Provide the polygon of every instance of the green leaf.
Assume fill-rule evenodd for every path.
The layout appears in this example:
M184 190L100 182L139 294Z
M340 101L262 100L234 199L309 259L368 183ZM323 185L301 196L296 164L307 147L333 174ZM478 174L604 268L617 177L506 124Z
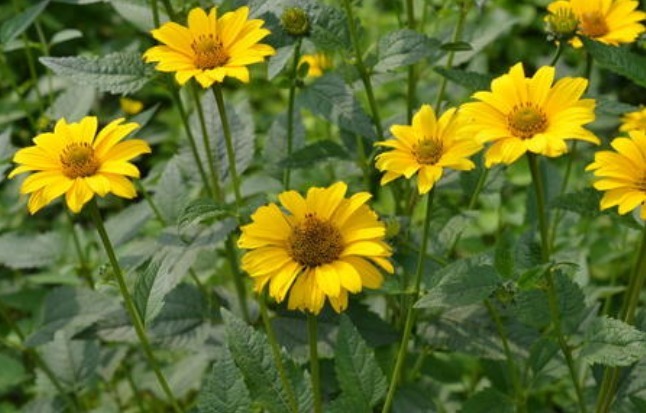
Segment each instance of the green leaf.
M48 109L46 113L50 118L55 119L65 118L69 122L77 122L89 113L94 102L97 96L96 90L91 87L81 87L75 85L66 89L59 95Z
M335 372L341 388L345 396L353 400L353 404L361 411L368 411L378 403L385 395L387 388L386 378L377 363L373 351L366 344L348 317L342 314L337 340L337 344L335 352Z
M139 234L141 229L151 218L152 212L148 204L144 202L139 202L128 206L116 214L111 215L106 221L105 225L111 241L116 246L122 245L132 239Z
M350 47L351 44L346 14L339 9L317 2L311 2L308 8L308 13L311 17L311 29L310 38L318 50L324 51L333 50L344 50Z
M618 215L616 209L600 210L600 201L602 197L602 193L592 188L586 188L579 191L567 193L557 197L552 200L549 205L550 208L560 209L588 217L609 216L615 222L628 227L641 230L643 228L637 224L630 214L624 215Z
M198 413L247 413L252 411L250 395L247 389L241 372L235 364L229 351L225 348L222 355L215 363L197 399L198 409Z
M377 72L386 72L413 64L436 53L439 46L439 41L430 38L421 33L408 29L401 29L387 34L379 40L378 46L379 54L379 59L373 69Z
M120 308L120 303L113 297L84 288L66 286L53 289L46 297L43 305L41 327L26 339L26 346L37 346L52 340L56 332L63 329L71 337L76 333L86 328Z
M325 140L318 141L292 153L292 156L286 159L280 163L281 166L288 167L295 169L302 168L308 168L317 163L332 158L345 160L349 159L349 155L343 147L331 141Z
M156 28L148 0L110 0L109 2L119 15L138 29L148 34L152 29ZM158 11L159 12L160 24L168 21L169 19L163 8L161 6Z
M99 57L72 56L68 57L40 57L39 61L57 74L65 77L78 84L97 88L98 90L115 94L128 94L136 92L148 82L153 72L151 68L144 63L139 52L117 52Z
M185 346L196 339L200 339L202 331L200 328L209 320L205 299L202 294L195 286L187 284L180 284L164 297L163 305L159 313L152 321L149 329L151 337L156 340L163 340L165 345L171 344L177 347L181 346Z
M1 353L0 354L0 395L3 395L9 391L14 387L29 379L29 377L22 363L14 358Z
M96 375L100 359L98 342L93 340L72 340L62 331L57 331L54 337L54 340L40 348L40 353L43 360L54 374L62 386L69 391L74 392L79 392L83 390ZM47 376L43 374L38 376L41 386L45 386L52 385Z
M471 71L467 71L458 69L454 69L437 66L432 69L449 80L465 88L469 91L472 92L480 90L488 90L494 77L488 74L479 73Z
M191 186L188 183L189 179L183 165L184 159L179 155L175 155L163 166L163 170L154 188L154 202L167 225L176 222L190 195Z
M0 235L0 264L1 264L13 269L23 269L44 267L53 264L66 250L66 244L60 234L55 232L50 232L37 235L20 235L23 231L18 232L10 232Z
M547 364L551 360L559 353L559 347L555 340L544 337L536 341L531 347L528 362L528 364L536 376Z
M223 309L222 314L225 324L225 329L227 337L227 345L235 361L243 375L253 399L260 403L265 409L272 413L282 413L292 411L287 392L283 386L278 373L267 338L264 334L257 332L227 311Z
M494 266L499 274L506 279L510 279L513 278L515 266L514 251L515 241L510 231L506 231L501 234L496 243L494 259Z
M487 388L478 392L472 397L466 401L461 411L463 413L488 413L492 412L501 413L512 413L516 411L514 403L507 395L493 388Z
M592 323L586 330L584 344L580 355L589 363L597 363L609 366L627 366L645 357L646 357L646 333L638 330L634 327L616 319L605 317L600 317L595 319Z
M445 267L435 275L442 278L435 286L415 304L415 308L453 308L478 303L491 295L502 281L495 270L491 265L468 259L461 259Z
M43 0L20 13L6 20L0 27L0 46L3 46L23 33L43 11L49 3L49 0Z
M443 50L448 51L469 51L473 50L473 46L470 43L462 41L458 41L456 42L450 42L441 44L440 48Z
M646 66L646 57L636 54L626 47L609 46L582 36L581 39L586 49L594 59L595 63L604 68L621 75L629 79L640 86L646 87L646 72L644 69Z
M299 159L296 158L286 159L287 149L287 142L286 138L287 130L287 113L282 113L276 117L269 130L267 139L264 144L263 157L265 161L264 165L267 171L267 173L282 179L282 175L284 164L279 164L281 161L286 162L294 162L298 163ZM293 122L292 150L292 154L302 149L305 143L305 128L303 123L303 119L299 110L295 110Z
M189 226L199 222L209 221L215 219L219 219L223 217L232 216L234 212L226 206L215 202L212 198L202 198L191 201L188 205L187 204L181 212L178 219L178 226L180 233Z
M352 90L341 77L332 73L328 73L316 79L312 84L302 90L297 97L296 106L306 108L316 115L320 116L344 129L374 140L376 136L372 121L364 111L355 97Z

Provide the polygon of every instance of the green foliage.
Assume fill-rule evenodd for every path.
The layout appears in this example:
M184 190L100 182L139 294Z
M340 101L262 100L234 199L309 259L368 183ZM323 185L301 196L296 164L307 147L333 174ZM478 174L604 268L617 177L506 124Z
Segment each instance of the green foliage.
M375 72L386 72L390 71L413 64L423 59L432 57L436 54L439 46L439 41L430 38L418 32L408 29L402 29L387 34L379 40L378 46L379 56L377 63L373 68Z
M475 72L456 69L448 69L444 67L435 67L434 69L437 73L461 86L465 87L468 91L472 92L480 90L488 90L493 79L493 76Z
M582 41L587 52L590 53L597 63L602 67L626 77L638 85L646 88L646 74L643 69L646 65L646 57L632 52L625 47L620 47L605 45L599 42L582 37Z
M128 94L136 92L148 82L151 74L151 69L144 64L139 54L130 52L118 52L99 57L85 57L81 56L59 57L41 57L39 61L57 74L63 76L80 85L94 87L98 90L116 94Z
M64 253L64 245L61 234L55 232L51 232L38 235L21 235L18 233L10 232L0 235L0 264L15 269L22 269L44 267L52 264Z
M618 320L606 317L601 317L595 319L592 323L586 330L585 343L580 356L589 363L597 363L612 366L627 366L646 357L646 333L638 330L634 327L624 323Z
M91 380L96 376L97 368L99 364L99 347L98 342L89 340L77 340L71 339L66 335L64 331L57 331L54 336L54 340L44 345L40 349L43 361L47 364L60 384L68 391L73 392L79 392L89 385ZM40 386L53 386L48 377L43 374L39 376ZM53 388L52 392L56 392Z
M38 17L45 9L51 0L42 0L9 19L4 21L0 27L0 45L4 46L23 33Z
M309 167L314 164L330 159L349 160L349 155L342 146L330 141L317 141L292 153L293 155L280 164L285 167L290 167L296 169Z
M206 382L198 399L198 413L246 413L251 411L251 399L240 370L236 365L229 351L225 349L220 357L213 366L211 372L207 377Z

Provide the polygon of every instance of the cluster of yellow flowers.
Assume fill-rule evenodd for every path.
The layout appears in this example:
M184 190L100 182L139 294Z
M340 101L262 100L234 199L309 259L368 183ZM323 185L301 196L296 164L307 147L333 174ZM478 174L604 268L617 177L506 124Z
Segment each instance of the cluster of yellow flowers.
M490 90L474 93L472 102L445 110L441 117L430 105L423 105L408 125L394 125L390 130L394 138L376 144L388 149L376 157L376 167L383 172L382 186L402 176L408 179L416 175L419 194L429 193L442 177L445 168L463 171L476 167L470 157L489 144L484 157L486 167L514 162L527 152L556 158L568 151L566 141L574 139L599 144L600 140L584 126L595 120L593 99L581 99L588 85L587 79L567 77L555 82L555 67L543 66L531 77L526 77L522 64L518 63L505 74L492 81ZM238 247L249 250L242 258L242 267L253 279L258 293L267 287L270 295L280 303L288 297L288 307L319 314L327 299L338 313L348 306L348 293L358 293L364 288L379 288L383 282L382 271L393 274L392 250L385 240L385 225L366 203L372 196L365 191L346 198L347 184L338 182L326 188L310 188L305 197L294 191L287 191L278 195L281 207L273 203L259 208L251 217L251 223L242 226ZM33 214L64 193L69 209L78 213L94 195L104 196L109 193L131 199L137 194L128 177L139 178L139 170L129 161L151 150L144 140L121 140L138 128L137 124L114 120L97 133L97 118L87 117L77 123L57 122L53 132L40 134L33 141L35 145L18 151L13 160L20 165L11 172L10 177L25 172L35 172L22 183L21 193L30 195L28 209ZM216 7L207 12L200 8L189 11L187 27L170 21L151 33L161 44L144 52L146 62L156 62L158 71L172 72L180 86L193 78L205 89L230 77L249 83L248 65L261 62L276 51L270 46L259 42L270 34L260 19L248 19L250 9L243 7L218 17ZM646 110L626 116L623 130L633 129L628 137L616 138L611 145L616 152L602 151L588 167L599 178L593 185L606 193L601 202L602 209L618 205L621 214L642 205L641 217L646 219L646 137L644 130ZM640 23L645 14L634 10L639 2L629 0L555 1L547 9L553 14L547 19L555 27L565 27L569 17L573 33L614 45L633 41L645 29ZM301 60L309 65L309 76L317 76L332 65L328 55L307 55Z

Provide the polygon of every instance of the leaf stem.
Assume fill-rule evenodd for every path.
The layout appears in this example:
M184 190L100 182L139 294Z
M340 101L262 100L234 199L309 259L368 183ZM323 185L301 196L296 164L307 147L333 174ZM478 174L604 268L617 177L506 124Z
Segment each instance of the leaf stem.
M314 399L314 413L322 413L322 401L320 383L320 376L318 354L317 318L314 314L307 313L307 324L310 359L310 371L311 381Z
M123 298L129 315L134 327L142 348L149 362L150 366L153 370L161 387L176 413L182 413L183 411L172 392L164 376L154 355L141 317L129 292L111 242L105 227L95 199L92 199L89 203L89 211L100 237L107 255L111 264L119 289Z
M385 403L381 413L388 413L391 409L395 393L400 377L401 372L407 355L408 345L415 320L416 311L414 305L419 297L422 276L424 269L425 256L428 243L430 224L430 213L433 202L435 190L431 188L431 191L426 195L427 203L423 227L423 232L418 257L414 289L411 295L408 305L403 333L394 368L393 369Z
M296 91L298 80L298 64L300 59L300 55L302 40L300 36L296 41L294 48L293 62L292 63L290 78L290 84L288 100L287 119L287 153L286 155L288 159L290 158L293 150L294 112L294 108ZM290 162L288 162L284 172L283 181L284 189L288 190L290 186L291 170Z

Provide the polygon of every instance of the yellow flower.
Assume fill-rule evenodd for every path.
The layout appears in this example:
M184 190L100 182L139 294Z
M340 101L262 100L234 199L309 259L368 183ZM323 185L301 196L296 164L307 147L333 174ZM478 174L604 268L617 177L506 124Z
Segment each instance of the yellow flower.
M594 99L580 99L587 86L587 80L583 78L562 78L552 86L555 74L555 67L545 66L540 68L532 78L526 78L522 64L518 63L507 73L493 80L490 91L479 91L472 96L479 101L463 105L463 112L470 118L471 128L481 142L494 142L485 154L485 165L489 167L497 163L511 164L528 151L550 157L557 157L568 151L565 140L576 139L598 144L600 139L582 126L595 120L594 110L595 104Z
M258 42L270 34L269 30L262 28L264 21L259 19L248 20L249 8L245 6L231 12L226 13L220 18L216 18L216 7L212 8L208 15L202 8L193 8L188 15L188 28L173 22L167 22L159 28L151 31L153 37L165 45L151 47L144 54L144 59L148 62L158 62L156 69L165 72L175 72L175 78L182 85L193 77L206 89L216 82L222 82L226 76L233 77L245 83L249 83L249 73L247 65L262 62L265 57L275 54L275 50L270 46Z
M239 247L250 250L242 258L242 268L253 278L255 291L260 292L269 284L269 294L278 302L283 302L289 291L288 308L303 310L316 314L320 312L327 298L335 311L340 312L346 309L348 304L348 293L358 293L364 288L380 288L383 278L379 268L391 273L395 270L387 258L391 256L391 248L384 242L385 226L365 203L372 197L368 192L360 192L346 199L347 184L339 181L327 188L314 187L309 189L305 198L295 191L286 191L277 196L283 208L273 203L260 207L251 217L253 222L242 227L242 234L238 243Z
M132 99L125 97L121 97L119 100L121 110L125 113L129 115L135 115L141 112L144 106L142 102L137 100Z
M617 46L623 43L633 43L640 34L644 32L645 28L640 22L646 19L646 13L636 10L639 6L639 2L634 0L573 0L567 1L561 0L548 4L548 11L554 13L558 9L570 7L578 21L578 34L612 46ZM582 47L581 39L575 38L571 40L574 47Z
M322 53L317 53L315 54L307 54L302 56L299 61L299 67L305 63L309 64L308 65L307 77L319 77L323 75L324 71L332 67L332 60L328 54Z
M622 116L622 124L619 130L626 132L633 130L639 130L646 131L646 107L639 110L632 112L627 113Z
M585 170L593 170L597 179L593 184L594 188L600 191L605 191L600 203L601 211L618 205L618 214L626 214L641 205L640 217L646 220L646 207L644 203L646 199L646 133L642 130L629 131L629 137L620 137L613 140L610 144L615 151L600 151L596 153L594 162L589 165Z
M570 40L576 33L578 26L578 20L571 7L569 1L565 0L559 0L549 4L547 9L549 13L545 18L549 33L558 40Z
M56 124L53 132L40 134L33 139L35 145L18 150L12 160L19 165L9 174L10 179L18 174L30 171L37 171L25 179L19 191L23 194L30 194L28 209L32 215L61 195L65 194L67 204L71 211L78 213L87 202L96 194L102 197L110 193L125 198L132 198L136 196L135 188L127 177L139 178L139 170L129 161L142 154L150 152L150 147L145 141L137 139L121 142L126 136L139 127L136 123L123 123L124 119L118 119L111 122L97 134L97 117L86 117L77 123L67 123L65 119L60 119Z
M410 178L417 173L418 190L421 195L430 191L435 184L442 176L444 167L459 170L469 170L474 168L474 163L467 158L482 149L482 144L474 139L472 134L468 131L461 115L453 108L446 111L438 120L432 107L428 105L423 105L413 118L412 125L392 125L391 132L395 138L376 144L394 149L378 155L376 159L376 167L381 171L386 171L381 180L382 186L402 176Z

